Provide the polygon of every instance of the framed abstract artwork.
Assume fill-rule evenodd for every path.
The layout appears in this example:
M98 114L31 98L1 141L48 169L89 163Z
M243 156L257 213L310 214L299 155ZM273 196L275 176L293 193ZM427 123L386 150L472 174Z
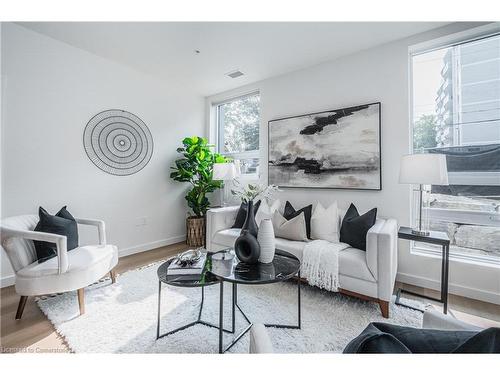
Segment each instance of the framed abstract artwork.
M268 124L268 183L283 187L376 190L382 190L381 171L381 102L369 104L272 120Z

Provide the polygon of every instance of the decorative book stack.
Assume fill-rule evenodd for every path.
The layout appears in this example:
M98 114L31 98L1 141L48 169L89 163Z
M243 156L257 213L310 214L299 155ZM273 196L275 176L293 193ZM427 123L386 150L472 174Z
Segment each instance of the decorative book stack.
M205 266L206 260L207 259L206 254L202 254L200 258L193 262L182 262L178 260L171 262L168 268L167 274L174 276L197 276L201 275Z

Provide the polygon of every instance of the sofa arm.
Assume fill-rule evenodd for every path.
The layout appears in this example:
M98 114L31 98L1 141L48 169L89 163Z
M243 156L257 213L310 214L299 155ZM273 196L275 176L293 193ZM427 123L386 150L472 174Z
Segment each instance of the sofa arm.
M425 310L423 317L422 328L427 329L450 330L480 331L482 329L475 326L461 321L457 319L450 315L446 315L440 312L433 309Z
M209 252L212 248L212 241L215 234L221 230L230 228L234 223L237 213L239 209L239 206L232 206L228 207L213 208L207 211L206 218L206 247Z
M397 270L397 239L398 225L395 219L390 218L388 219L378 219L375 225L368 231L367 238L367 243L366 254L368 267L377 281L378 287L378 299L385 301L390 301L393 291Z
M253 325L250 331L250 341L249 354L257 354L272 353L274 352L272 344L270 338L266 329L264 325L259 323Z

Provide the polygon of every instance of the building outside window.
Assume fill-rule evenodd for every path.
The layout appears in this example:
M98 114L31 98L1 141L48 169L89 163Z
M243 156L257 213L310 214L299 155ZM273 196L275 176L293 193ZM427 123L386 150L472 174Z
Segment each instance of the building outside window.
M482 38L411 55L412 78L412 133L414 153L441 153L447 155L450 186L431 186L429 214L431 230L447 231L451 240L451 252L453 256L495 263L500 262L500 34ZM417 242L413 248L425 251L435 251Z
M242 175L255 177L259 175L259 139L260 117L260 95L258 92L235 98L216 104L217 126L218 152L224 155L240 161Z

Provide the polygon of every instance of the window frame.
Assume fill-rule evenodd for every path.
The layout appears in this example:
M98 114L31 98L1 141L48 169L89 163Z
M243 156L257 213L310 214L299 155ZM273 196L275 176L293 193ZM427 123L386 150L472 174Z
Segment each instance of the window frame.
M414 153L413 144L414 135L413 84L413 57L422 54L444 48L451 47L496 36L500 36L500 21L457 33L414 45L408 47L408 77L409 137L409 147L410 153ZM457 217L468 217L473 216L473 221L484 223L494 223L498 221L497 217L490 212L456 210L449 212L450 210L443 209L438 211L434 216L443 220L447 218L451 221ZM458 252L454 252L452 247L450 247L450 259L471 263L486 265L493 265L498 266L500 261L490 256ZM440 256L442 252L440 248L429 246L422 242L410 241L410 254L433 256L431 257ZM413 186L410 186L410 223L414 226L415 211L415 194L413 194ZM475 176L454 176L463 179L468 179ZM455 79L453 90L457 90ZM485 173L477 172L471 172L482 175ZM432 213L429 213L429 218L433 218ZM484 176L489 180L492 176Z
M241 174L240 179L249 180L259 180L261 163L260 157L261 139L260 135L261 131L261 126L260 90L253 90L243 94L232 96L220 101L212 102L211 105L214 116L213 117L217 152L222 155L230 157L230 158L239 160L244 159L250 159L254 158L259 159L259 165L255 173L251 173ZM220 107L223 105L237 100L258 95L259 95L259 146L257 150L238 152L224 152L222 148L224 143L224 136L223 129L221 129L220 118Z

